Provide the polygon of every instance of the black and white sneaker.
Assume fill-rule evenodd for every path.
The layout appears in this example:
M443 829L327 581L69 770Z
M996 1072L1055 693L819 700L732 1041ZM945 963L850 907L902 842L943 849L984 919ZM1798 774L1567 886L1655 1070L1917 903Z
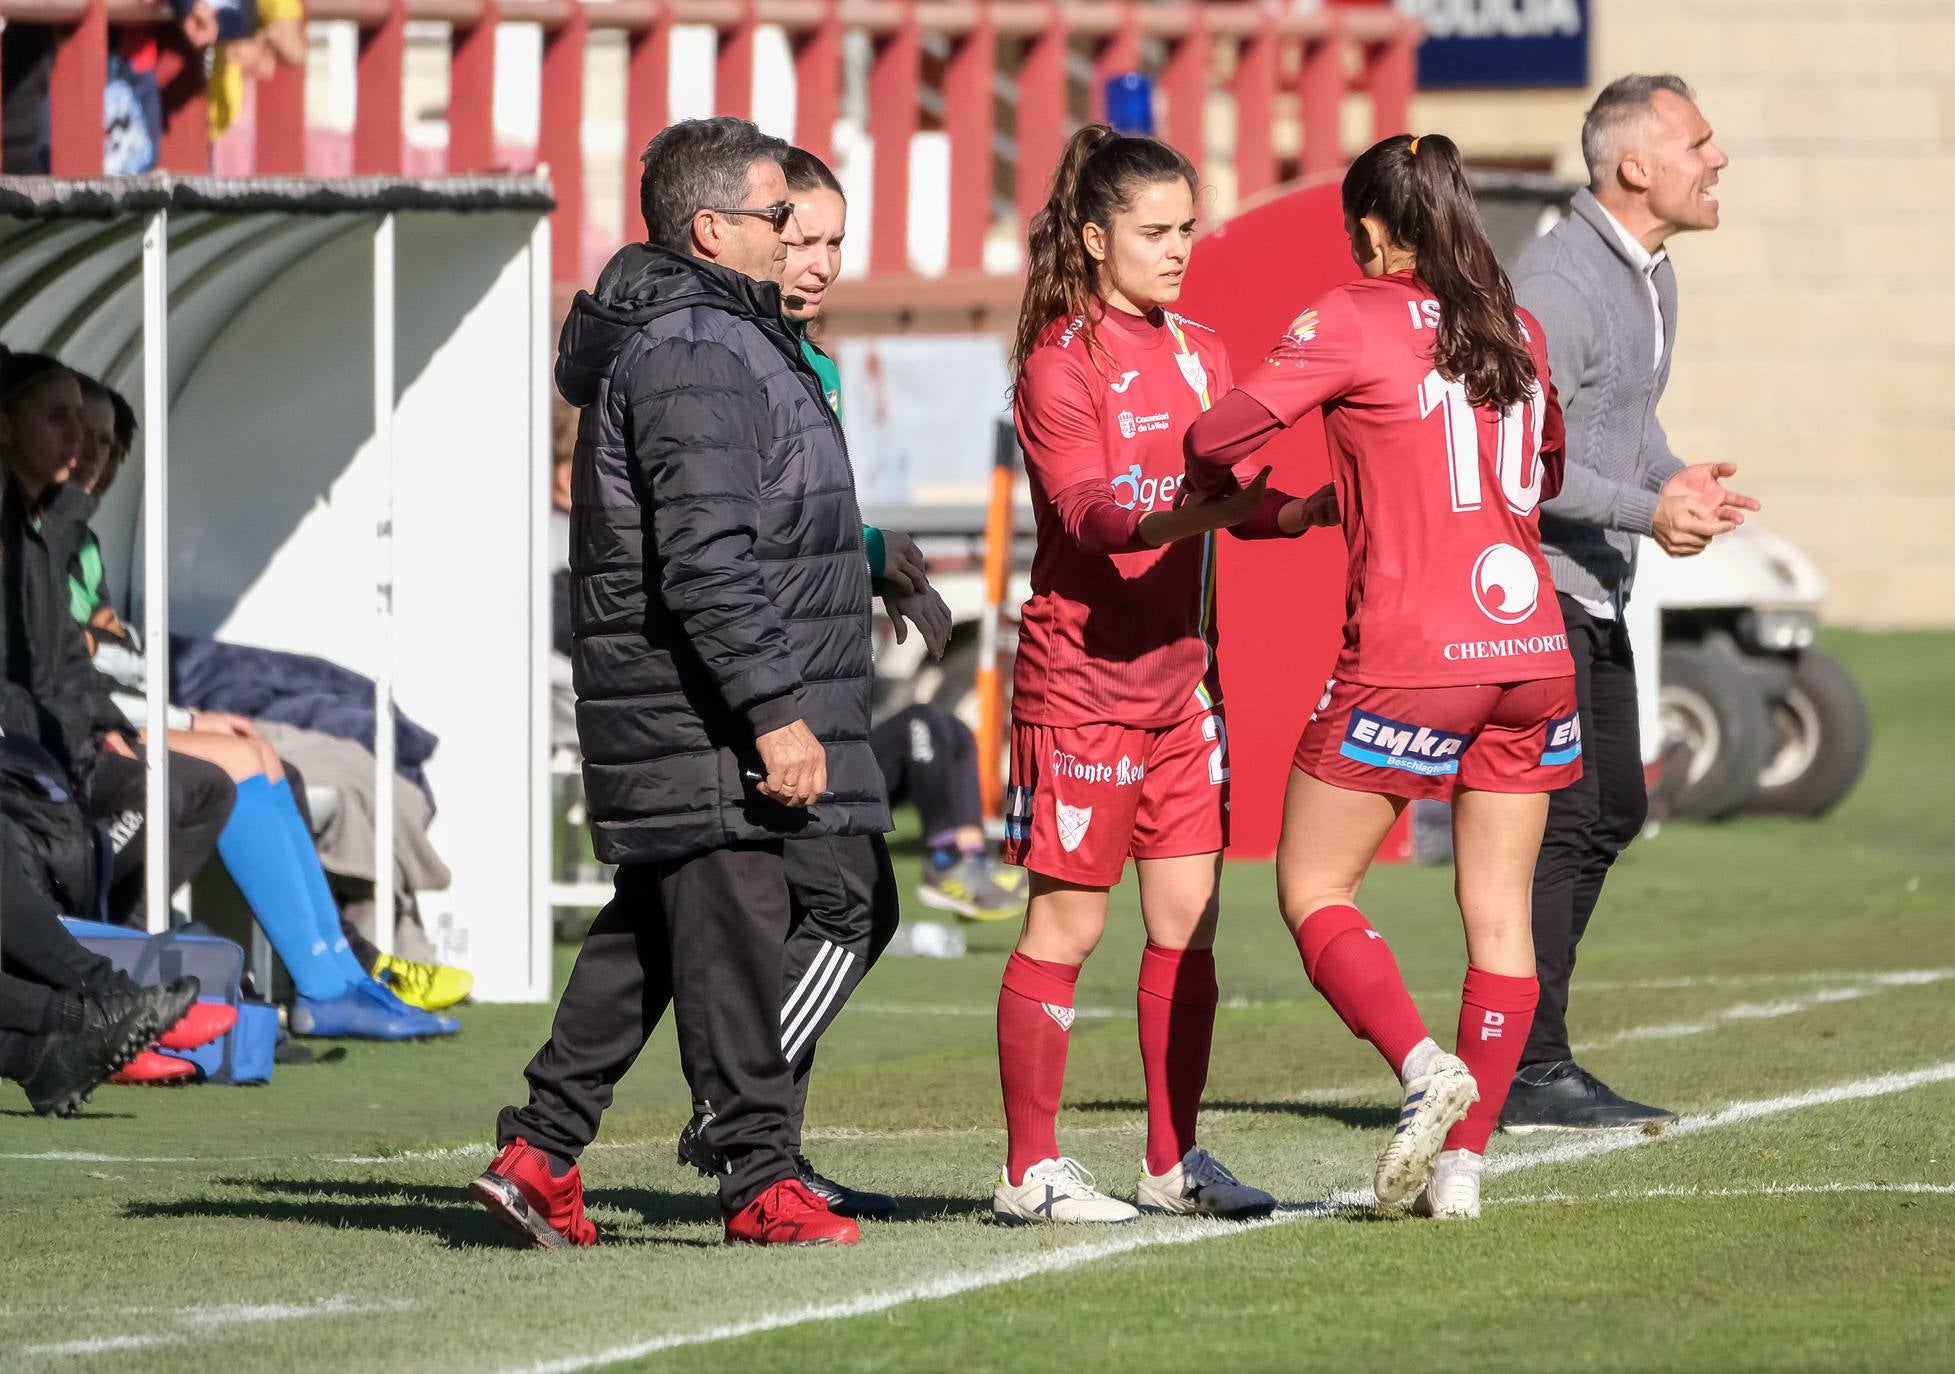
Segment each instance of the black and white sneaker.
M1522 1066L1515 1076L1499 1121L1500 1130L1519 1133L1541 1130L1596 1130L1660 1127L1676 1122L1676 1113L1626 1099L1570 1059Z
M857 1219L884 1220L894 1217L900 1208L896 1198L890 1195L851 1188L819 1174L805 1155L796 1154L795 1161L800 1179L806 1188L825 1203L831 1212L841 1216Z
M713 1119L713 1113L697 1112L683 1129L677 1141L677 1162L691 1167L707 1178L716 1178L731 1173L731 1166L725 1155L707 1142L704 1135L705 1126Z

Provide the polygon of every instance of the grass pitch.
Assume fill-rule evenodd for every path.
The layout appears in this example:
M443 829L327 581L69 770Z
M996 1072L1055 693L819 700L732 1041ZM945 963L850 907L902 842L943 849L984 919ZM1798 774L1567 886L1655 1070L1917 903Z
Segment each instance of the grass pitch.
M721 1248L712 1194L671 1156L687 1103L668 1030L647 1049L583 1168L603 1246L583 1253L516 1252L462 1191L486 1158L495 1109L522 1091L521 1067L547 1030L548 1008L466 1008L460 1039L430 1046L349 1046L341 1061L281 1070L269 1089L103 1090L76 1121L39 1121L11 1087L0 1098L0 1370L654 1369L989 1370L1415 1368L1709 1370L1955 1368L1955 862L1944 792L1955 758L1944 685L1955 675L1955 635L1837 636L1830 642L1862 679L1877 722L1875 756L1859 792L1831 819L1666 828L1620 864L1583 953L1572 1018L1583 1061L1624 1090L1688 1114L1662 1136L1495 1138L1482 1222L1462 1227L1379 1217L1352 1203L1396 1110L1392 1080L1310 990L1278 920L1267 865L1230 866L1218 963L1224 991L1202 1138L1236 1171L1284 1200L1270 1223L1242 1228L1156 1219L1113 1231L1009 1231L988 1224L989 1191L1003 1151L990 1015L1010 929L975 928L964 960L887 960L824 1044L809 1116L811 1152L827 1173L903 1194L907 1220L867 1227L858 1251L769 1253ZM1083 977L1060 1140L1113 1190L1130 1192L1143 1138L1131 991L1141 942L1130 887L1116 896L1115 928ZM1463 954L1445 870L1380 870L1364 896L1441 1040L1450 1037Z

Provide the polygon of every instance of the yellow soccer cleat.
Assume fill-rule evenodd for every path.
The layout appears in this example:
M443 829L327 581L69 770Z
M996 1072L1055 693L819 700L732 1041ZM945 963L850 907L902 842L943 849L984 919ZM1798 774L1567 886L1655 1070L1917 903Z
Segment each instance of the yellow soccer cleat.
M473 975L461 969L413 961L381 953L371 973L398 998L410 1006L424 1011L435 1012L454 1006L467 998L472 990Z

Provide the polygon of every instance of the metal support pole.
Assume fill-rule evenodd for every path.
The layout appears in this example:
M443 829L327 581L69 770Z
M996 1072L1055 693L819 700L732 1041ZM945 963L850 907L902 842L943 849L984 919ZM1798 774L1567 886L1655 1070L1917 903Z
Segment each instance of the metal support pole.
M170 918L168 736L169 677L168 442L169 375L168 364L168 210L158 209L150 219L142 239L145 427L144 432L144 630L147 651L145 663L148 730L145 808L145 902L147 927L153 934L167 928Z
M394 563L395 265L395 217L389 213L376 224L373 245L373 348L374 440L382 475L380 507L376 522L377 654L374 673L376 717L374 743L376 790L375 794L374 943L385 953L394 950L394 822L395 812L394 769L396 749L393 704Z
M549 671L551 633L550 500L553 449L551 359L555 319L552 294L552 226L548 217L539 217L528 249L531 292L530 344L531 430L527 477L530 506L530 635L528 648L529 716L528 832L530 885L527 907L529 960L525 996L545 1001L552 993L554 914L551 900L552 862L551 689Z

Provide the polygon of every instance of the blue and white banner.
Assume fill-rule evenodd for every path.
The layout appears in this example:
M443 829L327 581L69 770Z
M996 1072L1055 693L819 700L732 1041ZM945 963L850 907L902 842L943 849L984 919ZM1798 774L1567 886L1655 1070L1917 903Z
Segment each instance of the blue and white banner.
M1420 89L1583 87L1589 83L1589 0L1396 0L1399 9L1422 23L1427 34L1418 51L1418 82Z

